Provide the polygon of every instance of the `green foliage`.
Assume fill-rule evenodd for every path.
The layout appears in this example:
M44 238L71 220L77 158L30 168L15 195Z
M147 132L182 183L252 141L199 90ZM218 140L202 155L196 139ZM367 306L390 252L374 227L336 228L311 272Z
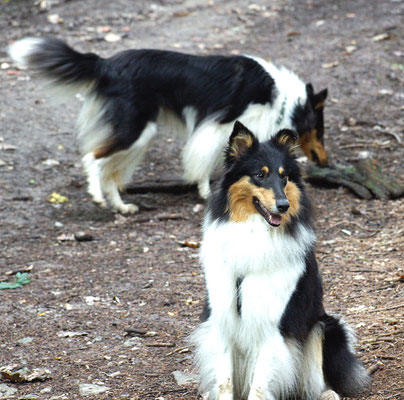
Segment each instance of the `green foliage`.
M15 279L13 282L0 282L0 290L5 289L13 289L21 287L31 282L31 281L28 276L28 273L23 273L17 272Z

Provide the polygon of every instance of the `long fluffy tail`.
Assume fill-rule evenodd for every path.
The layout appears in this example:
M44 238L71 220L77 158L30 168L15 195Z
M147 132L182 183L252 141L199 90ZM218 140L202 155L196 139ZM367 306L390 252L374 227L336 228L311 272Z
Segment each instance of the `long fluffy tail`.
M55 38L32 38L28 37L15 42L9 47L8 51L10 56L20 68L29 69L36 71L56 85L90 85L96 78L102 59L95 54L91 53L84 54L76 51L60 40Z
M326 380L330 387L338 393L344 396L354 396L358 395L370 385L370 377L367 371L363 365L357 358L354 352L355 336L351 328L341 320L332 316L327 315L322 321L325 325L324 330L323 359L323 369Z

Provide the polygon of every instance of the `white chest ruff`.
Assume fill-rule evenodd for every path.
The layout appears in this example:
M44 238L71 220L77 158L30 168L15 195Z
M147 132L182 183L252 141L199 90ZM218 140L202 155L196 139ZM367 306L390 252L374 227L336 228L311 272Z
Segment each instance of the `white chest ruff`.
M246 336L253 346L273 335L279 336L279 324L286 307L305 268L305 255L307 248L314 243L314 233L301 226L298 230L296 238L286 235L280 231L270 227L259 215L250 217L247 222L237 223L209 224L204 231L204 240L201 250L201 259L205 274L210 306L212 313L211 318L222 327L240 347L250 346L245 341ZM237 301L240 309L237 313Z

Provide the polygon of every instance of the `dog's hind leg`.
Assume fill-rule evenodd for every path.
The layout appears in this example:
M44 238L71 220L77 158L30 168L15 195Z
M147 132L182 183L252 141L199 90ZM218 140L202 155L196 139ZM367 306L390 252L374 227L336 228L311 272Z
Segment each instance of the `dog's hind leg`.
M100 166L101 160L95 159L92 153L87 153L82 159L83 168L87 177L88 187L88 192L91 196L93 201L97 204L104 208L106 207L106 201L102 191L100 178L101 172Z
M340 400L340 398L338 394L332 390L328 390L324 392L323 392L320 397L320 400Z
M324 335L322 323L317 323L312 328L302 347L298 344L294 342L290 342L295 346L289 346L292 352L297 355L295 357L299 362L299 370L301 371L298 375L298 387L301 397L305 399L322 399L322 393L328 393L323 373L323 343Z
M148 122L140 136L132 145L129 149L116 152L112 155L102 160L101 167L101 187L111 204L113 209L123 214L131 213L132 214L138 211L138 206L134 204L127 204L122 201L119 191L124 189L129 182L135 169L143 159L146 153L150 143L157 131L157 126L155 122Z
M227 134L223 134L221 126L216 122L210 121L204 123L194 131L188 140L184 148L183 153L184 179L189 182L196 182L198 185L198 190L201 197L206 199L210 193L210 177L220 162L223 156L223 150L227 143L231 130Z

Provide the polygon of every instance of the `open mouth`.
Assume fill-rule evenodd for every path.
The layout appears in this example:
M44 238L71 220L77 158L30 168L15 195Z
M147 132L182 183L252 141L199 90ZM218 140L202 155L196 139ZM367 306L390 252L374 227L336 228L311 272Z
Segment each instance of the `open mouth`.
M262 215L267 222L269 224L274 227L278 227L281 223L282 217L280 214L274 214L269 211L255 196L253 199L253 203L258 212Z

